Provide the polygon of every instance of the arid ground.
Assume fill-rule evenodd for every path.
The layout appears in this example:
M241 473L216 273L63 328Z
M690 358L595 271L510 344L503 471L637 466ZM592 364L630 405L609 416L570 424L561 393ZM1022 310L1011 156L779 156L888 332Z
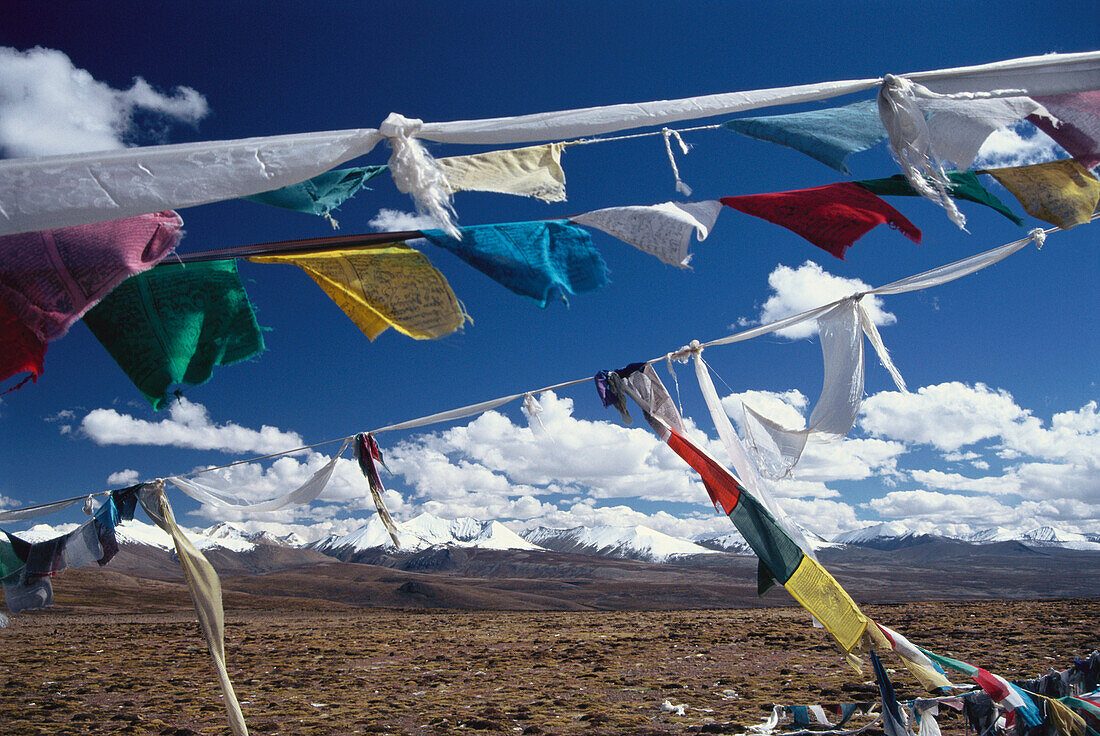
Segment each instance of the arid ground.
M245 607L227 595L227 662L252 733L259 734L653 734L738 733L765 718L773 703L802 704L875 700L877 694L868 668L861 677L847 667L822 630L812 629L806 613L797 608L674 611L546 612L397 611L274 598L266 612L254 595ZM161 613L92 612L60 591L55 610L18 616L0 635L4 653L0 673L0 730L5 734L228 734L210 661L193 616L181 603L178 590L151 588L129 592ZM1077 599L1053 601L994 601L865 606L866 612L932 649L979 664L1010 678L1032 677L1100 647L1100 600ZM896 660L888 657L900 700L920 695L917 685ZM940 719L945 734L964 734L963 720L951 714ZM665 700L689 707L683 717L661 710Z

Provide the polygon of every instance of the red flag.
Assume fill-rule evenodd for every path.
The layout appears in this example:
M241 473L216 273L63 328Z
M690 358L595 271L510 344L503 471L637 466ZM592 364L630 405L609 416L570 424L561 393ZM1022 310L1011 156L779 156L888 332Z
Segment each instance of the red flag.
M720 198L723 204L751 215L756 216L787 228L837 257L843 259L846 249L877 225L885 223L919 244L921 240L921 231L898 211L879 197L852 183L842 182L809 189Z
M0 301L0 381L21 372L28 372L32 375L25 377L21 382L4 393L20 388L28 380L37 381L37 377L43 372L43 364L46 345Z
M721 506L727 515L737 506L740 496L741 486L730 472L694 445L670 429L670 435L666 443L701 476L705 487L713 503L717 506Z

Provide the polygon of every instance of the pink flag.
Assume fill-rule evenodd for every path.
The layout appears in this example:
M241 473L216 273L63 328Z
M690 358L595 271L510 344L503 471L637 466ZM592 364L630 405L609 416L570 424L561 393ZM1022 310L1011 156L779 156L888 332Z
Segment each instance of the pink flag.
M167 211L101 223L0 237L0 298L12 313L40 339L47 342L63 336L74 322L125 279L153 267L174 248L181 235L182 219L175 212Z

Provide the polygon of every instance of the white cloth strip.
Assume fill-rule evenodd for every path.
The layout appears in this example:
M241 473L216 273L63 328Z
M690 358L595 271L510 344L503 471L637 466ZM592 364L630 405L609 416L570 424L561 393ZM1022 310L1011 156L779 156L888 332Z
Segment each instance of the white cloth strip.
M882 84L878 78L812 84L639 103L622 104L479 120L426 123L392 113L377 129L359 129L138 148L116 151L0 161L0 235L98 222L251 195L301 181L368 152L384 137L394 143L394 180L414 195L418 205L450 223L448 205L434 161L414 148L416 137L445 143L500 144L560 140L728 114L764 107L814 101L870 90ZM1100 89L1100 51L1075 54L1056 54L902 75L938 93L977 93L1013 90L1016 95L1042 96Z
M180 477L171 477L166 479L187 495L195 500L218 509L222 509L257 513L277 510L291 504L301 505L310 503L319 497L329 482L336 463L346 450L350 440L346 439L341 447L322 468L317 471L300 487L291 492L278 497L258 502L251 502L241 497L228 494L192 480L186 480Z
M382 137L376 130L345 130L232 140L145 147L103 152L6 160L0 161L0 235L72 226L209 203L260 193L303 181L372 150Z
M11 522L24 520L38 517L64 510L78 502L83 501L85 497L81 496L36 506L10 510L0 511L0 522Z

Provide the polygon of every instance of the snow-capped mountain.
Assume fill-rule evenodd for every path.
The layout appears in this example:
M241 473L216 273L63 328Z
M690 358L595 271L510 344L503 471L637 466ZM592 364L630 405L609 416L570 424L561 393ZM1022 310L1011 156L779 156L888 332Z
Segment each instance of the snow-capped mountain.
M447 520L428 513L424 513L406 522L395 522L402 552L417 551L436 546L474 547L492 549L511 549L536 550L540 547L525 540L497 521L482 522L469 517ZM376 514L363 526L344 536L334 536L314 544L309 547L330 554L356 552L372 549L394 549L393 540Z
M833 542L843 544L866 544L883 540L894 540L908 537L916 536L916 532L898 522L886 522L875 525L839 534L833 538Z
M556 551L658 562L664 562L679 556L701 554L720 554L718 550L708 548L687 540L677 538L643 526L598 526L593 528L579 527L568 529L555 529L540 527L526 531L521 535L525 540L538 546Z
M737 530L725 533L713 532L700 535L693 538L694 542L709 549L744 555L752 555L752 551L742 535Z

